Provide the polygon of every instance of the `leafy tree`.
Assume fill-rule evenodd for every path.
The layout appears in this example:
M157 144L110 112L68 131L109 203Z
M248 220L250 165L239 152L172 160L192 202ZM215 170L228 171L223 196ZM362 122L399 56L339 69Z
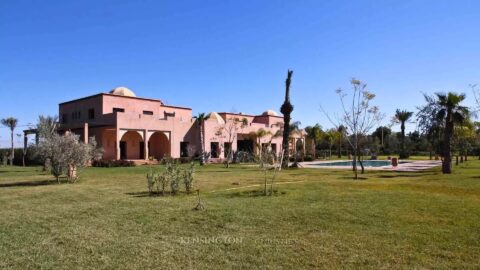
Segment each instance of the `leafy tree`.
M389 127L383 126L381 126L377 128L372 134L373 137L378 138L378 139L383 147L384 144L384 139L389 137L392 133L392 131Z
M290 128L291 114L294 108L290 101L290 89L291 79L293 74L293 70L288 70L286 82L285 97L284 103L282 105L280 110L283 115L284 123L283 135L282 146L284 154L282 164L282 168L288 168L288 164L290 156L289 149Z
M42 139L48 138L57 133L58 125L58 117L56 116L46 116L40 115L38 119L38 121L36 127L39 138Z
M204 121L206 120L206 116L205 113L199 113L197 117L196 122L199 128L200 144L200 164L202 167L205 163L206 162L205 157L206 156L205 151L204 129Z
M98 148L94 137L90 138L89 143L85 144L79 140L79 136L69 132L64 135L60 135L56 133L43 140L39 143L38 149L40 156L45 159L49 159L51 163L51 172L55 177L58 183L60 183L59 179L61 175L66 174L71 182L76 182L77 168L86 166L91 161L101 158L104 149Z
M3 125L10 129L11 133L11 144L10 161L10 165L13 166L14 156L14 131L18 123L18 119L12 117L8 117L1 120L2 125Z
M468 117L469 113L469 109L461 104L466 98L465 94L459 94L452 92L446 93L436 93L437 99L436 103L439 109L438 112L438 118L444 119L444 126L445 126L443 142L443 155L442 172L446 174L451 173L452 169L452 158L451 153L452 143L452 139L454 132L454 128L455 124L461 123Z
M406 158L410 155L409 154L406 150L405 145L405 123L412 117L413 113L405 110L401 110L397 109L394 118L395 121L401 125L401 147L400 158Z
M316 146L319 140L320 141L321 140L323 136L323 132L321 126L318 124L313 125L315 126L309 126L305 127L305 132L307 133L307 137L312 141L312 145L313 157L316 158Z
M57 134L58 124L58 117L56 116L46 116L40 115L36 126L38 139L40 141L51 139L54 134ZM50 161L47 157L43 163L43 171L47 171Z
M438 151L442 140L442 136L444 129L444 122L439 113L440 109L437 103L437 100L435 95L430 96L424 93L424 97L426 104L422 106L417 107L418 111L416 115L418 126L422 135L424 135L428 141L430 146L429 149L429 154L431 160L432 158L432 152L440 153L442 151Z
M331 159L332 155L332 149L333 145L337 142L341 135L337 130L338 129L329 129L324 133L324 137L327 142L328 142L329 148L329 159Z

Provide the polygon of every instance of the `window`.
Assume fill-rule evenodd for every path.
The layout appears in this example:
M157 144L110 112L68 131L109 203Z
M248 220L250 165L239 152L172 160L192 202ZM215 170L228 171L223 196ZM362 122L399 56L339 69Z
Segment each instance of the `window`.
M144 109L143 114L146 115L153 115L153 111L145 111Z
M187 142L180 142L180 157L186 157L190 156L188 154L188 147L189 143Z
M220 149L219 148L219 143L217 142L211 142L210 147L211 145L211 157L214 158L218 158L219 156Z
M62 117L62 123L65 123L63 124L67 123L67 114L63 114Z
M113 113L119 112L123 112L121 113L125 112L125 109L123 108L113 108Z
M95 118L95 110L93 109L89 109L88 112L88 119L90 119L90 120Z

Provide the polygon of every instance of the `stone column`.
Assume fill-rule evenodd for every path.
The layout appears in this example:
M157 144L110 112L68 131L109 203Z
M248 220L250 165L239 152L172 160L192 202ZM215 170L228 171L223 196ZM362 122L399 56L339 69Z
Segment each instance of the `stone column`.
M89 138L89 127L88 123L84 123L83 133L84 141L85 144L88 144Z
M148 134L148 130L145 129L143 132L144 134L144 158L145 160L149 160L149 154L148 139L149 141Z
M121 156L120 155L120 131L117 127L116 132L116 140L115 147L116 151L115 152L116 156L116 160L120 160Z

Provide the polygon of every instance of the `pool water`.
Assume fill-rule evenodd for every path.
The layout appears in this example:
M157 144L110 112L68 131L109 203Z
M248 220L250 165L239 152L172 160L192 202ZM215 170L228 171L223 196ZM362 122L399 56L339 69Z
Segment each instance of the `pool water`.
M365 167L376 167L391 166L391 161L387 160L364 160L362 162ZM325 162L314 164L312 165L323 167L342 166L349 167L353 166L352 161L336 161L334 162ZM357 165L360 166L358 162L357 161ZM398 162L401 163L406 163L404 162Z

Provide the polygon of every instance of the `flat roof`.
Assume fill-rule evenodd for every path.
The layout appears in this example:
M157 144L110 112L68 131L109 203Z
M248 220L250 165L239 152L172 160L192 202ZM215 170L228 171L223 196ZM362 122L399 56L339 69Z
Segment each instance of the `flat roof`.
M240 116L257 117L272 117L283 118L283 116L266 115L261 114L259 115L254 115L239 113L222 112L218 112L218 114L223 114L236 115Z
M179 106L174 106L166 105L159 99L143 98L139 97L123 96L107 93L99 93L97 94L73 100L60 103L58 104L61 105L68 104L76 102L93 98L101 96L111 96L115 97L124 98L134 99L148 101L159 102L161 106L166 107L168 107L182 109L192 110L191 108Z

